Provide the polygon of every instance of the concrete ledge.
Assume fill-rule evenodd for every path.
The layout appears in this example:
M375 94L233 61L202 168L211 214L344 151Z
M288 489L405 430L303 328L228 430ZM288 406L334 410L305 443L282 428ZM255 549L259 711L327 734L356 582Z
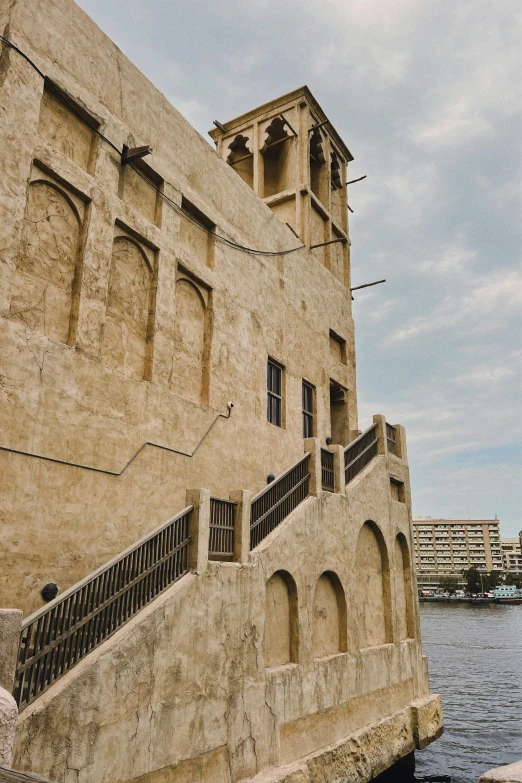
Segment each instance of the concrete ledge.
M443 731L443 717L441 700L439 695L435 694L430 694L429 696L419 699L412 703L412 720L416 749L423 749L442 735Z
M478 783L522 783L522 760L521 760L512 764L493 769L481 776Z
M319 780L323 783L336 783L341 780L348 780L352 783L368 783L379 774L413 751L417 745L416 735L419 731L419 720L421 724L421 734L426 739L425 745L434 740L435 736L429 738L430 725L438 736L441 732L441 725L432 719L437 710L441 720L440 697L432 695L392 714L298 761L279 767L265 770L252 778L246 778L240 783L314 783ZM425 726L423 720L428 715L432 715L430 720Z

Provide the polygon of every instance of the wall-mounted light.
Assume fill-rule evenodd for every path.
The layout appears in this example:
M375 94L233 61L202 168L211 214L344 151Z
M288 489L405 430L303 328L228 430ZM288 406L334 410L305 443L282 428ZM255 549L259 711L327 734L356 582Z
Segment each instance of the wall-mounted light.
M267 482L268 484L272 483L275 479L275 477L273 474L269 474L267 477Z
M326 445L329 446L332 444L332 439L329 435L326 439Z
M53 600L57 596L59 588L57 584L53 583L49 583L45 585L41 591L41 594L44 600L48 602Z

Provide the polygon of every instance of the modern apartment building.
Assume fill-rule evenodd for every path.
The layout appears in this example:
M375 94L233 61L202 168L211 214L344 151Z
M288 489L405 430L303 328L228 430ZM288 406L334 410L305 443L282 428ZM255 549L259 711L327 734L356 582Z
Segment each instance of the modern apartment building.
M522 548L521 544L522 530L518 537L501 537L501 552L503 565L503 569L508 572L522 573Z
M418 586L427 588L439 586L442 577L457 576L462 579L462 572L474 566L483 571L502 570L503 566L500 540L499 519L478 520L417 518L413 519L414 547Z

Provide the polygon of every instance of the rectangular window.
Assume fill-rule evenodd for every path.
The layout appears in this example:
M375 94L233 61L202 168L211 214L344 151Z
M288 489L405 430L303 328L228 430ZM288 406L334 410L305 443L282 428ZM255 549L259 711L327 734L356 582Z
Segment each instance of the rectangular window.
M309 383L303 380L302 385L302 404L303 426L303 438L314 437L314 414L313 409L314 405L314 387Z
M274 425L281 427L282 421L283 367L269 358L267 366L267 420Z

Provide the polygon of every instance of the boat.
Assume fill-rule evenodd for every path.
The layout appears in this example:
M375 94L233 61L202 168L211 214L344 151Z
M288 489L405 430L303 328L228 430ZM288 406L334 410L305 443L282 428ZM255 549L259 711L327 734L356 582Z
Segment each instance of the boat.
M522 590L518 590L515 585L505 585L499 586L494 590L494 595L495 603L502 604L522 604Z

